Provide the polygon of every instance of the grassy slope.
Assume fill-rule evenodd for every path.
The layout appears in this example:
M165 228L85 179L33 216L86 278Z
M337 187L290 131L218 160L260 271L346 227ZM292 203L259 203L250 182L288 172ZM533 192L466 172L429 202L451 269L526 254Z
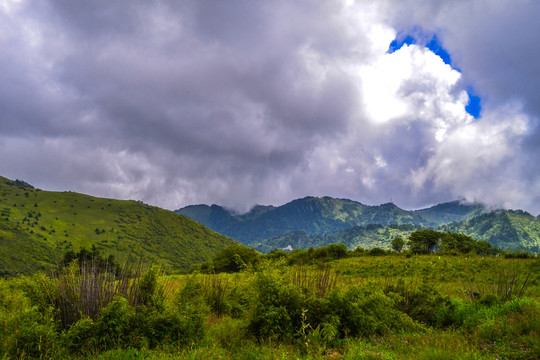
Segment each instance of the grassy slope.
M223 247L236 243L235 241L212 231L190 219L172 212L138 202L100 198L71 192L53 192L8 185L8 179L0 177L0 272L26 272L44 268L49 264L57 262L65 251L72 249L77 252L81 247L89 248L94 244L106 254L113 254L121 261L131 255L142 256L145 261L158 262L174 269L186 269L196 262L207 260Z

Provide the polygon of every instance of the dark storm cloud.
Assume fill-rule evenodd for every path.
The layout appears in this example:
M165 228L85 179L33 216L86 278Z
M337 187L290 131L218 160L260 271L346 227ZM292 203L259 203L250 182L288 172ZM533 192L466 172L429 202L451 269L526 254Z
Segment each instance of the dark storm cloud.
M465 166L474 168L476 163L452 154L446 143L463 143L470 132L490 131L495 125L502 129L502 144L488 162L493 172L514 156L533 159L539 154L531 124L538 116L538 85L530 73L537 70L538 48L530 45L538 25L530 24L538 5L526 1L506 15L507 2L498 3L502 8L487 8L491 18L475 18L483 9L460 1L448 12L463 17L451 21L443 2L415 2L408 4L414 11L414 22L399 16L402 4L363 1L351 6L332 1L304 4L300 2L190 1L177 3L133 1L50 1L36 3L7 1L0 8L0 130L1 175L24 179L46 189L70 189L99 195L138 199L172 209L192 203L217 203L244 210L256 203L281 203L303 195L326 195L348 197L375 204L392 200L402 206L413 207L465 196L482 197L471 171L459 186L453 186L452 168L436 165L446 159L463 161ZM460 88L453 85L454 73L420 50L408 49L385 56L393 35L416 25L438 34L464 74L460 82L474 86L491 109L506 105L507 98L519 103L506 118L494 118L471 128L460 110ZM518 205L534 211L540 210L522 197L527 187L538 198L538 164L527 169L521 161L517 169L526 180L518 182L519 192L513 199L492 198L487 201ZM393 79L369 81L368 76L378 68L383 78L394 66L417 69L400 80L395 95L382 84ZM504 126L517 113L528 128L514 133ZM525 19L526 35L512 42L517 16ZM370 104L371 86L394 103ZM405 113L394 114L393 104L407 103ZM390 108L394 118L380 122L375 114L386 114ZM504 61L511 61L514 72L503 74ZM499 188L515 180L498 181ZM519 150L508 144L519 140ZM481 181L493 182L487 174ZM478 152L491 145L485 142ZM393 66L385 63L392 56Z

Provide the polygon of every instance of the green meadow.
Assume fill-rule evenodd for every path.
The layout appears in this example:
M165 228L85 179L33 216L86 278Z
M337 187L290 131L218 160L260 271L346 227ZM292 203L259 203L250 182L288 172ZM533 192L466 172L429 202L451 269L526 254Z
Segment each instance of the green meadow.
M294 261L294 254L275 253L250 259L241 252L215 258L214 266L227 265L227 260L238 265L233 272L216 273L202 267L188 275L164 275L162 267L124 266L122 274L115 276L87 264L80 266L75 262L51 275L37 274L0 280L0 359L46 358L79 359L538 359L540 352L540 261L536 258L483 257L476 255L414 255L410 253L348 253L340 259L328 257L301 263Z

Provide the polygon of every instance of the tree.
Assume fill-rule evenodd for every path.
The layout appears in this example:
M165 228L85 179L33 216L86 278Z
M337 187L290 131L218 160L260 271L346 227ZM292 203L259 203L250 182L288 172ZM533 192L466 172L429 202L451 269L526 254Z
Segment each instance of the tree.
M442 251L457 251L463 253L468 253L476 250L476 241L469 236L463 234L457 233L447 233L441 238L440 247Z
M445 234L438 232L434 230L420 230L414 232L409 235L408 245L412 252L416 254L428 254L434 251L435 247L438 245L439 241Z
M405 244L405 242L401 237L397 237L392 240L391 245L392 249L397 252L401 252Z
M246 266L256 264L260 260L261 254L253 249L243 245L231 245L221 250L212 260L215 272L237 272L241 270Z
M328 245L328 251L330 255L331 256L335 259L339 259L343 258L347 255L348 249L348 248L345 244L339 243L337 244L332 244Z

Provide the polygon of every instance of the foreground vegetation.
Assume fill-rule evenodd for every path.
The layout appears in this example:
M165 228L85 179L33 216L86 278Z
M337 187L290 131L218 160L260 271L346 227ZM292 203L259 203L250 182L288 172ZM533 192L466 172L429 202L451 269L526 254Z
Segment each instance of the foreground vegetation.
M243 260L229 252L238 265L231 273L164 276L158 267L145 269L139 264L125 265L117 276L106 266L85 262L80 267L76 260L53 276L37 275L0 280L0 359L40 358L141 359L183 358L188 359L493 359L537 359L540 352L540 264L537 258L515 259L469 255L420 255L395 253L378 256L364 252L358 256L326 261L311 261L302 266L280 253L252 262ZM215 264L226 263L227 256L218 257ZM334 250L339 255L338 245Z

